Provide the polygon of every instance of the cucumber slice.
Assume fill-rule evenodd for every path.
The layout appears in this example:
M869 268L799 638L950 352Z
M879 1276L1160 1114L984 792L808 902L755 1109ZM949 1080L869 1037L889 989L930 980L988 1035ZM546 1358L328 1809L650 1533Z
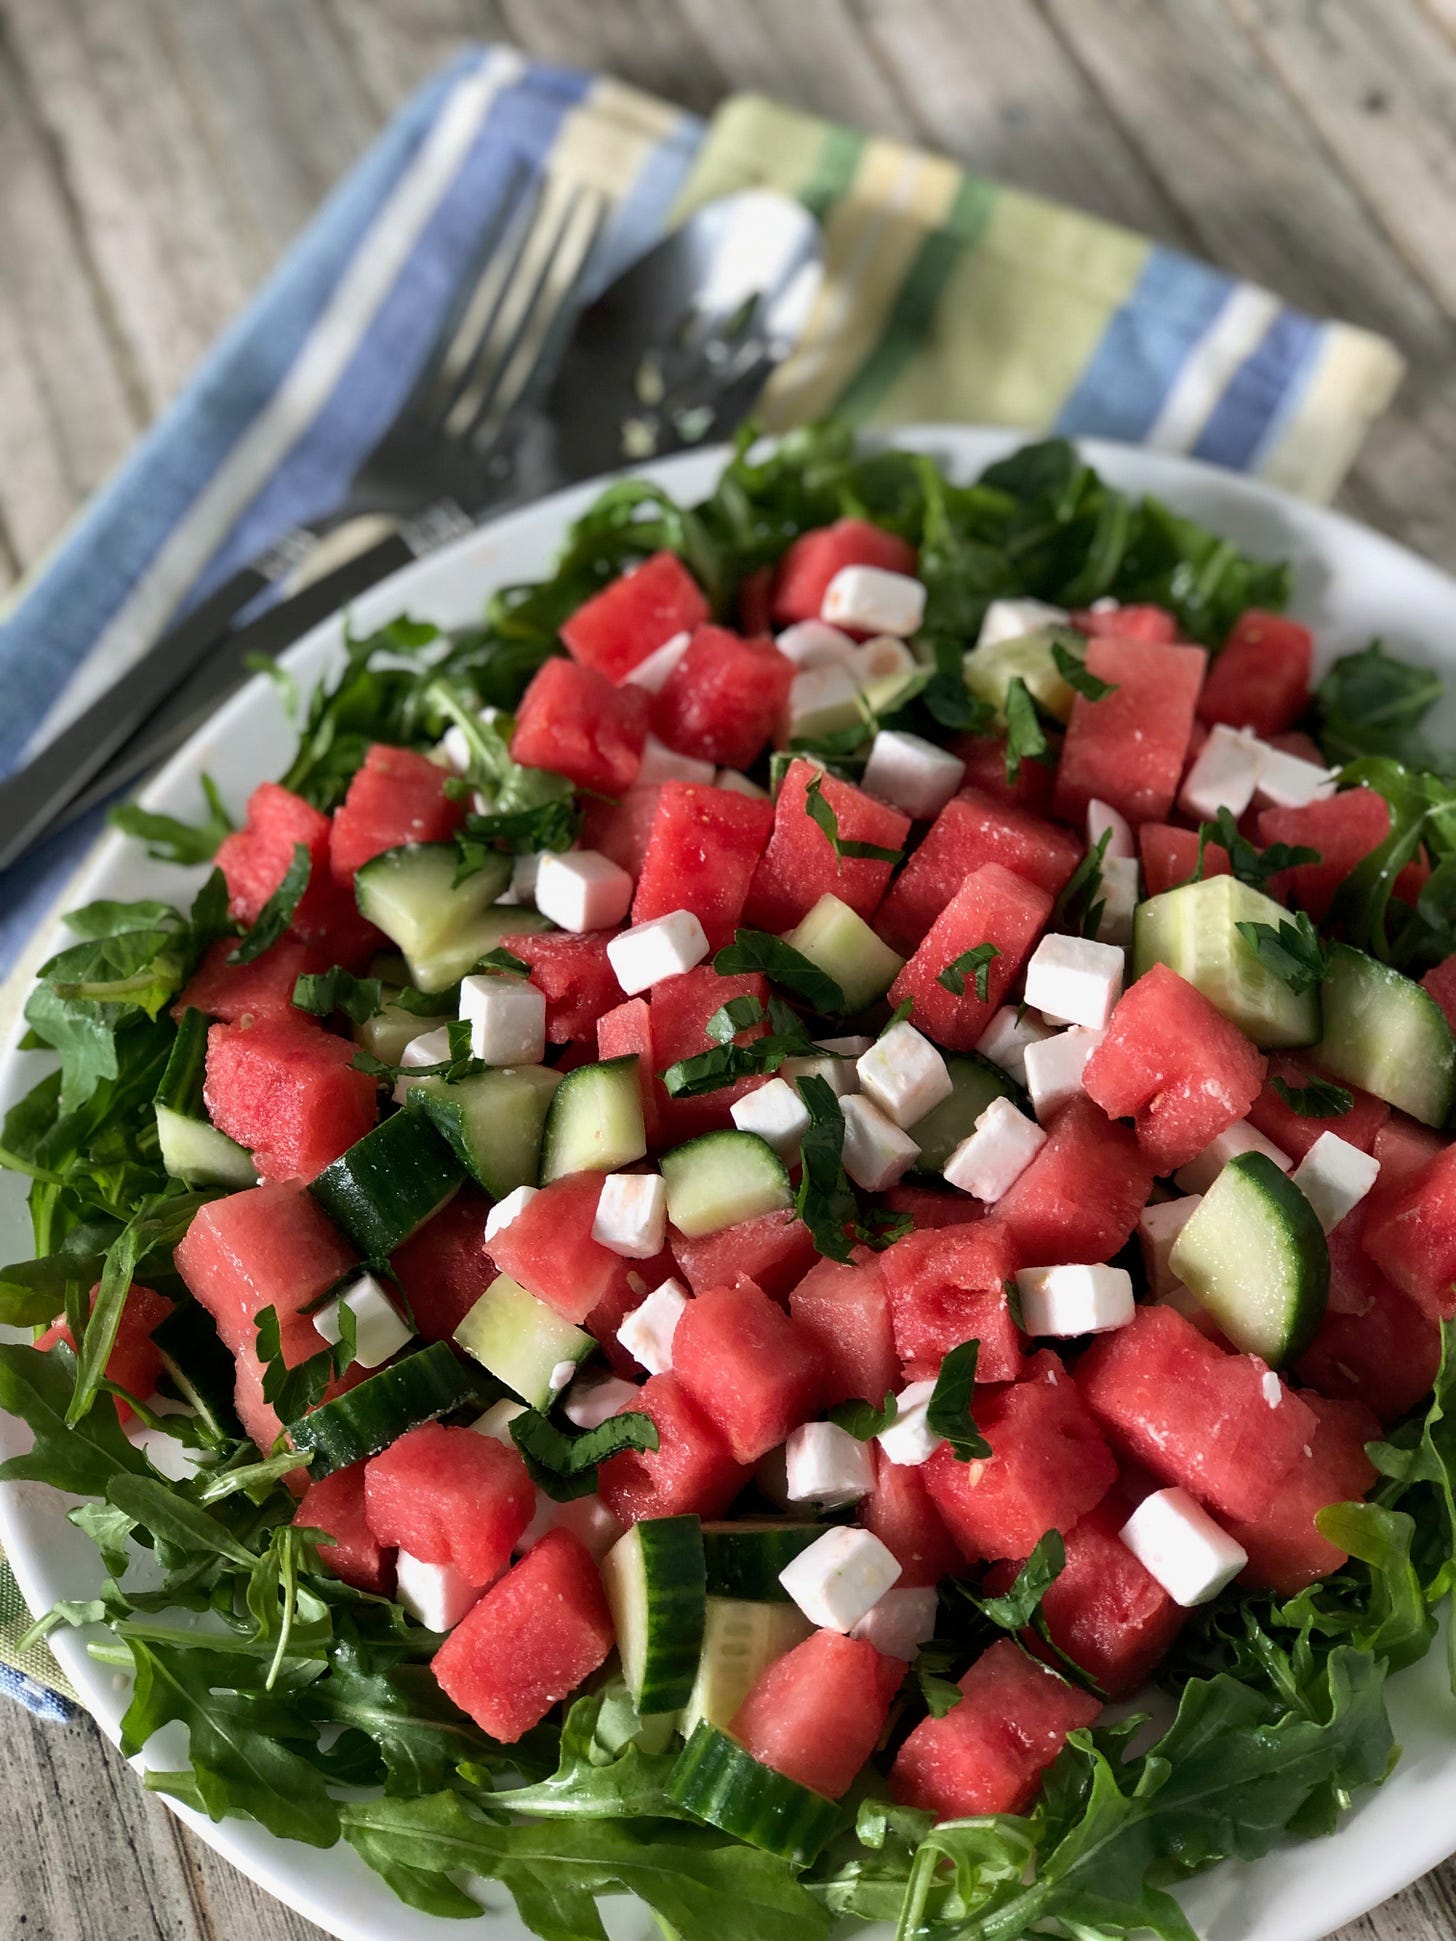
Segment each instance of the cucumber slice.
M593 1337L569 1324L510 1276L501 1274L484 1291L454 1333L455 1342L529 1406L545 1412L560 1391L551 1378L561 1364L583 1362L597 1347Z
M841 1824L844 1814L839 1804L760 1763L716 1726L705 1721L696 1728L669 1775L666 1787L670 1797L694 1816L740 1840L803 1867L816 1858Z
M454 843L407 844L384 851L360 866L355 879L356 902L362 914L397 945L410 963L492 905L510 882L511 859L504 855L488 857L485 866L456 884L459 854Z
M377 1126L320 1173L309 1185L310 1194L366 1260L383 1260L431 1218L457 1190L462 1176L461 1163L422 1113L400 1112Z
M603 1585L612 1614L623 1673L640 1713L645 1716L675 1711L686 1703L693 1688L702 1646L706 1604L703 1536L697 1516L684 1515L639 1521L610 1550L601 1565Z
M408 1095L408 1110L423 1112L471 1175L496 1199L502 1198L521 1186L538 1184L543 1130L553 1095L562 1082L560 1074L545 1066L496 1068L451 1083L440 1075L414 1081Z
M665 1154L660 1165L666 1184L669 1222L688 1238L697 1237L762 1214L792 1206L793 1196L788 1173L778 1156L758 1135L736 1130L707 1133Z
M702 1720L724 1727L736 1716L748 1693L768 1666L811 1635L813 1627L794 1603L779 1601L757 1601L710 1594L707 1599L701 1656L691 1692L683 1712L682 1731L688 1738Z
M159 1085L154 1104L161 1160L168 1175L196 1188L213 1184L243 1189L257 1184L257 1175L249 1152L209 1122L202 1098L209 1019L202 1011L190 1007L184 1012Z
M378 1453L409 1430L481 1400L476 1377L444 1343L436 1343L385 1368L286 1427L296 1449L315 1452L309 1472L312 1481Z
M964 681L971 693L1004 715L1006 696L1013 678L1021 678L1034 700L1057 720L1066 722L1070 717L1076 694L1057 668L1053 652L1054 643L1060 641L1080 658L1085 652L1085 642L1071 630L1045 628L971 649L963 658Z
M1236 1347L1279 1367L1297 1358L1310 1341L1326 1306L1330 1273L1328 1246L1318 1218L1306 1197L1270 1159L1257 1152L1241 1154L1226 1164L1179 1235L1169 1255L1169 1268Z
M831 893L826 892L784 940L837 982L844 995L844 1011L857 1013L885 994L906 961L886 945L857 913Z
M921 1152L912 1170L920 1174L940 1176L954 1149L974 1131L976 1120L995 1097L1006 1097L1029 1116L1033 1116L1029 1096L1006 1072L977 1053L945 1056L954 1090L908 1130Z
M1439 1128L1450 1119L1456 1087L1456 1040L1442 1011L1424 987L1349 945L1333 948L1323 989L1324 1035L1314 1056L1322 1072L1364 1089L1428 1125Z
M1159 961L1188 981L1262 1049L1310 1045L1320 1037L1320 999L1317 990L1297 994L1261 961L1235 927L1240 922L1262 922L1275 927L1289 916L1284 906L1231 876L1220 876L1174 888L1137 906L1134 922L1134 976L1140 976Z
M547 1112L541 1147L541 1184L581 1171L614 1171L646 1155L647 1149L636 1053L599 1063L577 1067L562 1079Z
M788 1595L779 1580L780 1572L830 1527L822 1523L765 1518L703 1524L702 1530L708 1593L716 1597L774 1603L788 1603Z
M427 951L410 960L411 979L420 990L431 993L448 991L475 968L480 959L501 945L506 936L550 930L555 926L534 910L514 906L484 911Z
M414 1038L451 1022L449 1015L421 1016L386 998L379 1011L354 1028L353 1035L356 1043L384 1063L395 1066L400 1063L404 1049Z

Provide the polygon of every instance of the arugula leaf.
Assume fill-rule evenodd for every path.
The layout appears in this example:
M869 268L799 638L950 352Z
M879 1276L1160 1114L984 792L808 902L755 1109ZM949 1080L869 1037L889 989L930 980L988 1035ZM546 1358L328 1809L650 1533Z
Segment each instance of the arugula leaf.
M957 1461L965 1462L992 1456L991 1446L977 1428L970 1410L980 1343L972 1338L952 1350L943 1361L928 1404L927 1421L931 1432L945 1439Z
M137 931L163 931L183 928L183 918L172 906L153 900L120 901L98 900L66 914L63 919L65 926L81 939L96 940L114 937Z
M853 1244L850 1235L858 1220L858 1205L843 1168L844 1119L837 1094L821 1076L808 1074L798 1079L797 1089L811 1119L801 1141L801 1177L796 1197L797 1214L808 1228L818 1253L844 1263L851 1259Z
M894 1392L889 1392L879 1406L864 1400L852 1399L835 1406L828 1411L827 1419L863 1443L871 1440L895 1422L898 1412L898 1403Z
M313 860L306 844L299 843L294 846L292 859L280 883L265 903L255 923L229 955L227 960L230 965L243 965L256 960L285 934L309 885Z
M185 866L210 862L224 839L235 827L210 776L204 773L199 778L209 812L201 824L192 825L168 815L147 810L132 802L113 807L108 818L112 826L148 845L148 855L154 859Z
M1220 806L1214 821L1200 823L1198 829L1199 846L1197 866L1191 881L1202 881L1206 850L1210 843L1220 845L1228 855L1231 873L1240 881L1262 891L1273 876L1291 868L1321 862L1320 852L1306 846L1276 843L1261 852L1239 832L1236 822L1227 806Z
M359 978L338 965L322 973L302 973L296 981L291 1001L295 1008L325 1019L340 1011L355 1024L364 1024L384 1007L384 984L379 978Z
M1421 938L1421 925L1411 924L1392 897L1402 870L1418 857L1425 841L1444 862L1456 844L1453 816L1456 794L1438 775L1413 772L1394 760L1371 756L1351 763L1341 773L1342 784L1368 786L1384 797L1391 813L1388 835L1354 867L1337 890L1329 919L1347 941L1381 959L1405 965L1420 957L1432 963L1447 951L1449 925L1440 921L1444 913L1433 907L1432 883L1427 884L1426 910L1438 920L1434 938ZM1411 937L1389 935L1393 917L1415 934ZM1439 867L1437 873L1449 884L1450 874Z
M78 1337L78 1357L74 1389L67 1411L67 1423L74 1428L91 1409L115 1342L125 1301L141 1260L154 1253L169 1251L181 1240L197 1211L217 1195L213 1192L190 1193L171 1191L144 1199L108 1250L94 1300Z
M975 992L978 1002L988 1002L990 964L1001 954L998 947L991 943L985 942L963 952L944 967L938 975L937 982L953 994L960 997L964 992L968 975L974 974Z
M1343 1116L1353 1110L1353 1094L1345 1088L1316 1077L1303 1087L1295 1088L1276 1074L1272 1081L1273 1088L1295 1114L1303 1117L1326 1118Z
M1086 667L1084 653L1076 652L1060 639L1053 638L1051 648L1054 664L1065 682L1077 693L1092 702L1099 701L1117 691L1117 685L1106 681L1095 675Z
M297 1701L310 1718L364 1733L376 1747L384 1764L387 1790L398 1797L433 1793L454 1784L457 1768L467 1760L488 1765L497 1755L495 1745L445 1696L427 1663L387 1661L352 1641L342 1641L330 1651L328 1677L312 1682Z
M1453 756L1434 747L1420 730L1423 722L1442 697L1445 685L1439 672L1389 655L1378 639L1366 649L1337 658L1315 690L1315 704L1320 716L1319 741L1335 761L1352 761L1364 756L1388 757L1412 768L1452 773Z
M1281 918L1276 926L1260 921L1236 921L1235 929L1257 958L1296 994L1302 994L1321 985L1328 971L1328 954L1307 914L1300 910L1288 918Z
M760 973L821 1014L842 1013L845 1008L844 993L837 982L784 939L762 931L742 928L735 930L734 941L717 952L712 967L723 976Z
M902 860L904 850L840 837L837 813L822 792L822 776L815 772L806 784L804 810L831 844L837 859L861 859L883 861L895 864Z
M175 929L162 927L81 940L46 961L27 1000L24 1015L39 1040L56 1050L61 1064L60 1108L63 1114L79 1110L108 1081L119 1079L125 1054L120 1038L154 1019L175 996L191 966L186 937Z
M1037 1615L1046 1591L1065 1567L1065 1544L1060 1532L1052 1530L1045 1533L1021 1567L1010 1589L1001 1595L976 1599L981 1613L1001 1629L1010 1632L1020 1631L1029 1625Z
M657 1451L660 1435L652 1417L644 1412L630 1411L614 1415L595 1428L573 1437L565 1434L537 1410L528 1409L510 1420L510 1434L536 1484L554 1501L565 1502L596 1493L598 1465L627 1450Z
M1005 777L1008 785L1016 785L1023 761L1042 757L1049 751L1047 738L1024 680L1016 675L1009 683L1003 706L1007 727L1007 739L1005 757Z
M1100 927L1106 900L1100 897L1103 866L1112 832L1109 827L1087 851L1057 897L1052 918L1053 926L1060 932L1094 937Z
M256 1559L220 1521L174 1486L158 1478L140 1474L122 1473L112 1478L107 1487L107 1501L134 1525L140 1525L164 1543L184 1554L198 1551L231 1561L250 1572Z
M559 1758L555 1772L535 1785L514 1788L497 1796L507 1810L540 1818L637 1819L692 1819L667 1795L667 1782L676 1760L675 1752L645 1753L638 1742L642 1724L623 1686L611 1686L578 1698L570 1705L561 1733ZM621 1732L610 1729L616 1722L608 1716L617 1709L622 1710Z
M104 1497L113 1480L121 1474L146 1475L151 1468L142 1452L124 1436L113 1408L94 1410L73 1424L67 1420L76 1374L76 1359L64 1342L45 1352L27 1346L0 1343L0 1409L23 1420L36 1438L33 1450L0 1464L0 1481L39 1480L80 1495Z

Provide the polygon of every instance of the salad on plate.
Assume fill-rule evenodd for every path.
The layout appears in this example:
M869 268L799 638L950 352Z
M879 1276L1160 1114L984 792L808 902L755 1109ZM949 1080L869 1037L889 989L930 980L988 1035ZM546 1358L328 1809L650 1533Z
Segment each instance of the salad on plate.
M289 772L191 826L133 805L117 819L159 858L200 867L193 902L97 902L73 913L25 1008L37 1082L0 1128L0 1163L28 1177L35 1257L0 1270L0 1406L34 1433L0 1477L55 1485L101 1557L102 1590L44 1615L133 1680L123 1751L184 1727L188 1764L144 1781L192 1807L327 1849L342 1839L413 1908L474 1917L499 1882L543 1941L603 1937L598 1896L635 1893L677 1941L802 1941L889 1921L903 1941L1193 1935L1171 1888L1211 1863L1327 1832L1396 1759L1383 1681L1430 1649L1456 1570L1456 1038L1456 763L1424 731L1441 680L1371 645L1316 676L1310 631L1283 614L1288 575L1160 504L1116 492L1060 441L1031 446L960 485L922 453L873 449L826 425L762 449L745 436L704 504L619 481L572 528L553 576L495 594L478 626L450 634L410 616L358 639L312 695L274 668L299 734Z

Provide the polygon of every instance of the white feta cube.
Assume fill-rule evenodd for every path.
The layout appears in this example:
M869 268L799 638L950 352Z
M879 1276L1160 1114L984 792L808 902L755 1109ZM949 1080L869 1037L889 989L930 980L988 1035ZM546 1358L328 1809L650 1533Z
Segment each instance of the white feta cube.
M1151 1291L1157 1299L1163 1299L1180 1283L1169 1264L1172 1249L1183 1228L1202 1202L1202 1194L1195 1194L1146 1205L1139 1217L1137 1231L1145 1270Z
M873 1462L868 1446L832 1422L816 1421L803 1424L790 1432L785 1445L787 1496L791 1504L815 1503L827 1508L842 1508L860 1500L874 1488Z
M681 753L671 747L649 732L645 739L641 762L635 781L636 787L676 780L703 785L712 785L715 771L713 763Z
M1125 969L1124 953L1115 946L1084 937L1050 933L1042 937L1026 968L1025 1001L1051 1018L1096 1030L1104 1029L1121 994Z
M848 1177L867 1191L881 1191L898 1182L919 1157L919 1145L869 1100L856 1093L840 1098L845 1127L841 1159Z
M1043 1042L1057 1035L1056 1028L1046 1024L1036 1015L1017 1006L1003 1006L993 1016L975 1047L977 1053L999 1067L1024 1086L1027 1082L1025 1055L1029 1045Z
M446 730L436 752L444 763L458 775L465 775L471 766L472 758L469 742L464 730L457 724L453 724ZM482 727L489 727L496 719L499 711L493 707L485 707L480 710L477 717Z
M978 1116L973 1132L956 1146L942 1172L948 1183L988 1204L1000 1200L1035 1157L1048 1136L1041 1126L1021 1113L1009 1099L997 1096Z
M830 581L821 604L821 619L857 633L909 637L921 626L926 602L926 587L914 577L871 566L853 565L841 568Z
M1034 598L992 600L987 606L976 642L977 648L999 644L1004 641L1020 638L1050 626L1066 624L1070 615L1064 610Z
M618 1344L653 1375L668 1373L672 1364L672 1344L677 1325L686 1308L688 1299L686 1291L678 1281L670 1279L664 1282L624 1319L618 1330Z
M517 1554L524 1555L554 1529L565 1529L582 1544L598 1565L624 1532L622 1526L599 1496L593 1495L559 1504L538 1490L535 1514L516 1545Z
M740 770L729 768L721 768L716 771L713 786L755 799L768 799L768 792Z
M565 931L577 934L614 927L626 917L634 892L633 878L603 854L588 850L572 850L562 854L548 853L542 856L537 877L535 897L537 910Z
M660 1172L638 1173L610 1173L604 1178L592 1228L592 1238L622 1257L649 1260L661 1252L666 1240L666 1184Z
M1136 859L1137 849L1131 826L1125 817L1116 808L1097 798L1092 798L1088 804L1086 814L1087 841L1089 849L1095 848L1105 833L1108 837L1103 861L1113 858Z
M945 1060L935 1046L906 1020L895 1022L857 1059L859 1090L899 1127L911 1127L951 1095L954 1086Z
M845 663L832 663L809 669L795 675L790 687L788 703L788 726L790 738L810 739L835 733L864 719L858 687Z
M864 689L893 680L898 681L918 673L921 665L904 641L890 634L882 634L854 647L847 663L858 686Z
M567 1395L563 1405L563 1414L578 1428L588 1430L596 1428L621 1410L636 1402L641 1392L636 1385L615 1376L608 1376L576 1383Z
M447 1026L441 1026L417 1035L404 1046L399 1061L401 1072L394 1086L392 1095L395 1103L404 1104L411 1088L416 1081L408 1073L450 1062L449 1034Z
M512 1421L527 1412L525 1405L507 1398L498 1401L480 1415L470 1426L473 1432L497 1441L509 1448L515 1447L509 1426Z
M1327 1129L1314 1142L1291 1175L1293 1183L1307 1196L1326 1234L1339 1224L1370 1191L1380 1173L1380 1162Z
M1138 861L1129 858L1109 857L1102 866L1099 887L1093 900L1101 906L1096 932L1097 940L1121 948L1131 944L1135 911L1139 900L1140 874Z
M1015 1276L1026 1332L1033 1337L1067 1338L1113 1330L1127 1325L1134 1318L1135 1302L1131 1277L1125 1270L1108 1265L1066 1264L1019 1270Z
M1174 1173L1175 1183L1186 1193L1202 1195L1208 1191L1229 1160L1246 1152L1261 1152L1286 1173L1292 1171L1293 1161L1246 1120L1239 1120L1219 1133L1201 1153Z
M1251 804L1260 775L1259 745L1250 731L1215 724L1185 778L1179 797L1180 806L1194 821L1214 821L1220 808L1226 808L1237 820Z
M1278 807L1303 807L1315 801L1326 799L1336 792L1337 772L1259 741L1256 745L1259 763L1255 799L1260 805Z
M487 1247L497 1234L516 1220L535 1197L540 1189L526 1184L515 1189L490 1207L486 1215L484 1236Z
M780 1069L780 1074L789 1085L796 1087L799 1080L807 1075L822 1078L840 1097L858 1090L858 1077L855 1060L827 1053L821 1057L802 1056L786 1058Z
M924 1380L910 1384L896 1396L897 1411L894 1419L876 1438L887 1460L899 1467L918 1467L930 1458L943 1440L928 1424L928 1407L936 1386L933 1380Z
M548 1386L553 1395L563 1393L570 1385L578 1371L578 1363L573 1360L563 1360L553 1365L548 1378Z
M1171 1488L1155 1492L1141 1503L1120 1532L1121 1539L1176 1604L1188 1609L1212 1600L1235 1579L1248 1562L1247 1552L1182 1489Z
M901 1566L886 1546L869 1530L840 1525L830 1529L791 1561L779 1575L779 1583L814 1626L847 1634L901 1576Z
M1082 1078L1086 1062L1105 1036L1104 1032L1075 1027L1026 1046L1024 1057L1025 1080L1038 1121L1045 1126L1057 1112L1083 1089Z
M796 1088L781 1076L775 1076L734 1103L730 1108L730 1115L737 1129L758 1135L789 1164L797 1160L803 1135L809 1126L810 1116Z
M777 635L775 643L779 652L801 671L848 662L856 644L851 636L819 619L812 618L790 626Z
M691 643L691 632L683 631L674 635L661 646L649 654L627 673L623 682L641 687L654 694L660 693Z
M364 1368L376 1368L386 1362L413 1338L413 1334L376 1278L366 1272L313 1314L314 1327L324 1341L334 1346L342 1339L340 1309L347 1306L354 1317L356 1336L354 1361Z
M395 1601L424 1627L432 1632L449 1632L464 1618L481 1596L483 1587L473 1583L452 1564L427 1563L401 1548L397 1551Z
M869 1643L883 1655L909 1662L919 1655L920 1647L934 1637L938 1618L938 1598L935 1586L895 1587L886 1592L862 1619L852 1627L851 1636Z
M534 903L536 887L542 852L529 852L513 858L510 891L517 901L528 904Z
M894 730L881 730L874 736L862 782L864 790L916 819L929 819L938 815L960 787L965 775L965 763L948 751L915 734Z
M460 1018L469 1024L471 1055L494 1067L539 1065L546 1053L546 995L527 979L518 976L489 974L464 976L460 989Z
M690 910L680 909L635 925L609 940L606 947L608 960L619 985L627 996L635 996L660 981L684 973L703 961L709 953L709 944L698 916Z

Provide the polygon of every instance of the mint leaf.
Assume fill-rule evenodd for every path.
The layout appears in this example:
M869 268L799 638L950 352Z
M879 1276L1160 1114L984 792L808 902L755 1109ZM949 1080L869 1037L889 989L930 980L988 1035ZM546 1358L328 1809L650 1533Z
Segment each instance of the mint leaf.
M293 857L280 883L264 905L255 923L226 959L230 965L241 965L254 961L285 934L309 885L312 861L308 847L301 842L294 846Z
M870 1441L894 1422L898 1413L898 1402L892 1391L886 1394L882 1404L878 1406L866 1400L850 1399L828 1410L827 1419L862 1442Z
M1007 741L1005 755L1005 777L1008 784L1015 786L1024 760L1040 758L1048 752L1048 742L1025 682L1019 675L1010 680L1003 705L1007 726Z
M738 1034L764 1021L764 1010L757 998L748 993L731 999L711 1015L705 1027L707 1036L717 1045L730 1044Z
M473 974L495 972L518 978L529 978L531 965L514 953L502 946L498 946L485 953L473 965Z
M1097 702L1117 691L1116 684L1106 682L1092 673L1086 666L1084 658L1060 639L1053 638L1051 650L1054 663L1063 680L1079 694L1090 701Z
M359 978L337 965L324 973L302 973L296 981L291 1001L294 1006L315 1016L326 1018L340 1011L355 1024L362 1024L377 1014L384 1005L384 985L379 978Z
M845 1006L844 994L838 983L782 938L759 930L737 929L732 943L717 951L712 967L722 976L760 973L821 1014L843 1013Z
M800 1077L796 1086L811 1118L801 1142L801 1178L796 1197L797 1213L809 1229L818 1253L844 1263L850 1261L854 1244L849 1235L858 1222L858 1205L843 1168L844 1119L838 1096L827 1082L815 1073Z
M970 1409L980 1342L972 1338L952 1350L943 1361L928 1405L927 1422L932 1432L945 1440L957 1462L990 1457L993 1449L976 1426Z
M1095 937L1100 927L1106 901L1100 897L1103 867L1112 832L1110 828L1087 851L1057 897L1054 907L1051 927L1063 933Z
M1288 869L1318 863L1321 859L1320 852L1308 847L1274 843L1261 852L1241 834L1234 818L1226 806L1220 806L1214 821L1200 823L1198 829L1199 846L1197 866L1191 881L1203 881L1206 848L1211 842L1221 846L1228 855L1231 872L1237 880L1263 891L1272 877Z
M112 826L148 845L148 854L154 859L186 866L210 862L224 838L233 831L233 823L210 776L204 774L199 777L209 811L204 821L196 825L128 803L113 808L108 818Z
M829 841L838 859L863 859L897 863L902 859L903 850L862 841L841 838L836 811L822 793L822 776L816 772L807 782L804 809Z
M1257 958L1296 994L1302 994L1319 986L1327 975L1328 955L1307 913L1299 911L1273 925L1260 921L1237 921L1235 929Z
M618 1414L580 1435L568 1436L539 1411L528 1409L510 1420L510 1434L535 1482L553 1501L566 1502L595 1493L597 1465L627 1450L657 1451L660 1435L651 1416L635 1410Z
M968 976L974 975L976 998L983 1003L988 1002L990 965L1001 953L993 943L985 942L963 952L944 967L937 977L937 982L957 997L964 993Z
M1046 1591L1065 1566L1065 1543L1059 1531L1051 1530L1042 1537L1021 1567L1011 1589L999 1595L974 1600L982 1613L1002 1630L1016 1632L1031 1624L1039 1610Z
M1315 1077L1303 1088L1292 1087L1281 1077L1275 1076L1272 1081L1273 1089L1295 1113L1303 1117L1327 1118L1343 1116L1353 1110L1353 1094L1345 1088Z

